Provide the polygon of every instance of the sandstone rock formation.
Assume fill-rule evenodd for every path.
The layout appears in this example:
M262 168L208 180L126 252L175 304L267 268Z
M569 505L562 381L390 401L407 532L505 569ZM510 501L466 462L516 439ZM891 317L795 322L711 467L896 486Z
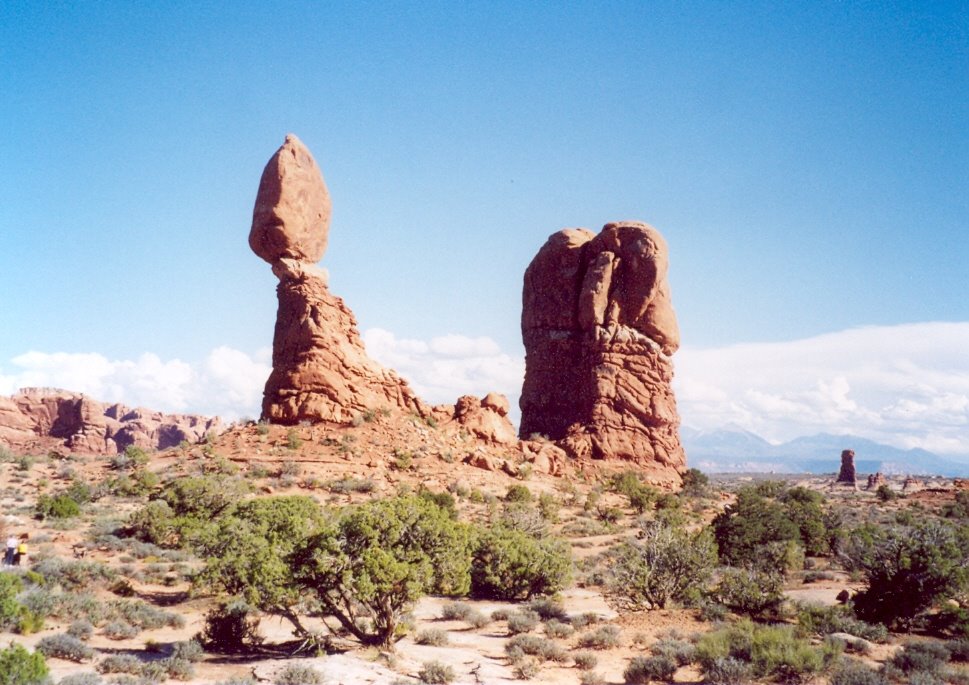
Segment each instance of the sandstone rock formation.
M520 402L522 413L520 436L542 434L558 442L572 458L625 459L649 467L661 479L677 481L686 464L678 432L679 418L671 385L673 370L671 356L679 347L679 334L667 280L668 256L666 243L656 229L639 222L608 223L597 236L586 229L566 229L552 235L531 262L524 276L522 326L526 357L526 374Z
M367 357L353 314L341 299L328 291L326 272L315 265L326 250L331 204L321 173L308 149L294 135L289 135L263 171L254 209L249 244L257 255L271 264L277 279L278 310L273 343L273 369L264 389L262 419L290 425L305 420L348 424L365 411L380 408L399 408L425 415L428 409L401 378Z
M854 461L855 453L851 450L843 450L841 454L841 464L839 473L837 479L837 483L841 485L848 485L854 487L857 485L856 476L856 470Z
M41 451L56 447L80 453L117 453L132 445L148 449L163 449L179 445L183 441L196 444L210 432L221 432L222 425L219 419L192 415L167 414L138 408L132 409L120 404L110 404L98 402L81 394L50 388L25 388L11 397L0 397L0 444L16 452Z
M475 436L487 442L507 445L516 444L517 440L514 429L508 417L510 407L508 399L503 395L496 393L490 393L480 400L473 396L463 396L458 399L454 407L453 419Z
M925 488L924 482L913 476L906 476L902 486L902 492L909 493L919 491Z
M887 482L885 478L881 472L877 472L869 475L867 479L866 490L877 490L882 485L886 484Z

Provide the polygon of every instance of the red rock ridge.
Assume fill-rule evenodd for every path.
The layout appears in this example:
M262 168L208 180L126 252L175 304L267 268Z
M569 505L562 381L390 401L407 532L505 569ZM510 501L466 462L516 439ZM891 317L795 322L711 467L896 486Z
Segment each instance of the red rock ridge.
M132 445L146 449L163 449L179 445L183 441L196 444L210 432L221 432L223 427L220 419L194 415L170 414L139 408L129 408L121 404L101 403L82 394L52 388L24 388L11 397L0 397L0 444L18 453L64 447L71 452L96 454L117 453Z

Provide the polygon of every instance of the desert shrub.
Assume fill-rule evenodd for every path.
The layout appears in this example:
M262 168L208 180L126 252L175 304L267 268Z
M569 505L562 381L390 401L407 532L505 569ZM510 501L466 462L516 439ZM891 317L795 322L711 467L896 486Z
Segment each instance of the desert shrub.
M889 685L889 681L878 671L859 661L846 659L833 671L830 681L830 685Z
M184 626L184 619L178 614L161 610L141 600L117 600L109 603L109 607L118 620L125 621L138 628L149 630L164 627L180 628Z
M520 531L499 526L495 526L481 532L472 555L471 576L471 591L476 596L501 599L530 598L537 595L554 593L564 588L570 580L572 571L571 550L567 542L549 535L538 539Z
M102 680L100 676L95 673L86 672L84 673L79 673L66 676L58 681L57 685L102 685Z
M718 657L713 659L703 667L704 677L704 682L713 685L749 685L752 675L752 669L748 663L739 659L727 656L729 657Z
M677 666L682 666L690 663L695 660L696 652L694 645L686 641L673 636L669 636L660 639L650 647L651 653L658 656L665 656L672 660Z
M606 685L607 681L601 674L590 671L584 671L580 677L580 685Z
M551 619L545 623L544 629L546 635L550 638L569 638L575 631L573 627L570 624L562 622L556 619Z
M512 613L507 617L507 625L509 634L515 635L530 632L536 628L540 619L539 615L535 612L527 609L523 609Z
M829 550L829 532L825 523L822 495L800 486L784 491L784 485L768 481L754 486L743 487L738 492L736 501L715 518L712 524L722 561L733 566L756 566L769 569L771 561L763 559L760 548L768 543L775 542L798 541L810 555L826 554Z
M419 493L419 497L431 502L449 514L452 519L457 519L456 501L453 495L446 491L436 492L426 489L422 489Z
M415 642L420 645L437 646L437 647L449 645L449 637L447 631L435 628L421 630L415 637Z
M328 482L325 487L331 492L337 494L345 494L354 492L361 493L368 493L373 492L376 487L376 482L369 478L355 478L350 476Z
M462 602L446 603L442 608L441 618L444 620L461 620L466 622L473 628L478 629L490 623L492 620L470 605Z
M709 477L697 468L690 468L682 475L682 483L681 494L690 497L701 497L706 495L709 489Z
M929 628L937 634L961 638L969 638L969 610L959 606L944 606L936 613L928 617L927 623Z
M604 625L590 632L580 635L577 643L579 647L586 649L610 649L619 646L620 642L620 631L618 627L613 625Z
M93 634L94 628L90 621L83 619L79 619L72 622L66 631L67 634L80 640L85 641L89 639Z
M950 656L949 652L944 644L932 641L925 642L908 642L903 645L902 649L896 652L891 659L891 663L894 667L907 674L911 674L915 672L924 672L938 675L944 667Z
M527 608L537 614L541 620L546 621L554 619L564 622L569 622L569 615L562 603L550 598L545 597L536 599L528 603Z
M26 608L17 601L17 595L23 590L23 584L20 578L14 574L0 573L0 630L10 628L16 625L17 621Z
M156 666L161 672L161 676L158 680L164 680L168 678L185 681L191 679L194 675L194 664L187 659L170 656L154 662L150 662L147 666Z
M130 654L113 654L107 656L101 661L96 666L97 671L103 674L110 673L127 673L137 675L142 672L143 665L142 661L135 656Z
M504 497L505 502L529 503L533 500L533 496L530 490L527 486L520 484L512 484L508 489Z
M598 662L598 657L594 654L590 652L575 652L572 657L574 661L576 668L588 671L594 669Z
M729 658L748 663L753 675L764 678L777 678L787 682L799 682L818 673L835 658L836 654L830 647L815 647L806 640L798 638L791 625L757 626L747 619L740 623L704 634L697 643L696 650L697 658L705 675L711 680L711 669L715 670L724 666L723 660Z
M600 615L594 612L584 612L584 613L571 617L570 622L575 629L580 630L584 628L601 622L602 618Z
M449 602L442 605L441 616L441 620L465 620L471 613L475 611L474 607L464 602Z
M288 664L275 676L274 685L321 685L325 682L321 673L315 669L309 666L300 664Z
M206 561L205 566L193 579L193 585L212 591L244 598L248 604L265 612L282 616L291 622L301 634L306 634L296 617L294 608L301 600L301 590L289 558L308 538L324 528L326 515L315 501L306 496L280 496L246 501L236 506L233 511L222 516L194 540L194 548Z
M36 649L47 657L57 658L78 662L86 661L94 657L94 651L80 640L67 634L57 634L42 638L37 644Z
M887 484L882 484L877 489L875 493L878 500L882 502L889 502L898 499L899 495ZM944 515L949 515L948 512L944 510ZM958 501L958 494L957 499Z
M491 623L491 619L486 615L479 611L475 610L469 613L465 619L469 626L475 629L479 629Z
M245 481L240 478L221 475L182 476L166 484L159 495L160 499L167 503L176 516L190 516L208 520L216 516L238 501L249 489Z
M513 674L518 680L529 680L537 676L541 669L541 664L537 659L526 657L518 657L513 660L514 667Z
M68 518L80 515L80 507L78 503L67 494L61 494L54 496L43 494L38 497L35 507L36 516L40 519L53 518Z
M403 614L412 603L428 592L449 595L466 594L470 584L470 533L467 527L451 519L448 513L433 503L414 495L348 507L335 522L303 543L291 559L298 583L320 603L324 611L335 617L345 629L364 644L385 644L395 638ZM363 629L356 618L365 618L369 625Z
M153 500L131 514L127 523L127 530L128 534L142 541L158 545L170 544L177 531L177 523L174 512L167 502L163 500Z
M0 649L0 685L45 685L48 681L49 671L42 653L38 652L30 652L19 644L11 644L8 648Z
M115 620L106 624L102 629L103 634L113 640L124 640L134 638L141 631L137 627L132 625L125 621L121 620Z
M610 599L622 609L634 611L655 608L665 608L670 601L683 599L689 591L702 587L708 580L716 561L717 551L711 534L705 529L691 535L682 529L651 521L642 524L640 540L621 544L611 565L608 592Z
M561 505L558 499L553 494L543 492L539 496L537 506L539 512L544 519L551 523L558 522Z
M173 643L170 657L173 659L195 662L201 661L204 657L204 651L198 640L192 639L193 640L181 641Z
M235 653L246 652L261 643L263 639L258 633L259 617L254 615L251 607L244 601L237 599L223 602L206 613L203 631L196 637L197 641L211 651L222 653Z
M798 529L799 535L799 540L807 554L814 556L823 555L829 553L828 532L825 522L825 515L823 510L824 498L819 492L802 487L792 487L780 496L780 501L783 505L790 520L794 522Z
M946 643L949 653L951 662L969 662L969 639L963 639L951 641Z
M430 685L449 685L456 677L454 670L449 666L437 661L424 662L418 676L421 682Z
M552 661L562 663L570 658L567 651L559 644L552 640L533 635L517 634L505 644L505 650L509 655L522 654L534 656L543 661Z
M842 632L870 641L882 643L888 641L888 631L883 624L872 624L859 620L849 613L848 609L838 606L825 606L814 604L806 604L798 607L797 616L798 625L805 632L823 637L831 633Z
M967 555L951 526L939 521L928 521L909 528L885 530L871 537L870 542L857 545L852 549L854 564L861 568L865 576L866 588L854 597L855 612L863 620L907 627L917 617L942 599L950 596L969 579L966 560Z
M529 504L517 502L505 503L496 525L506 529L519 531L536 538L543 537L548 534L548 521L540 512Z
M775 612L783 601L783 579L779 574L739 568L726 568L721 573L720 580L713 594L718 602L738 613L753 616L758 616Z
M66 590L72 590L95 587L104 583L112 581L116 578L116 572L108 566L100 562L77 560L64 560L57 557L48 557L37 560L33 566L33 570L43 578L46 585L51 586L59 585Z
M624 682L630 685L647 685L651 681L671 681L678 665L667 656L659 655L651 656L638 656L633 658L623 672Z

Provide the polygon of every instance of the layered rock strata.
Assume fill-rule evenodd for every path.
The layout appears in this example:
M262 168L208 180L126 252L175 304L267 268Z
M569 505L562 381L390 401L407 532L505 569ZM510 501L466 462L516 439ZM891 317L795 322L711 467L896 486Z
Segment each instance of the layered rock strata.
M685 468L685 456L678 434L679 418L671 385L673 374L672 354L679 348L679 334L667 279L668 249L660 233L643 222L608 223L597 236L587 229L566 229L551 235L524 273L522 331L526 354L526 373L520 401L522 413L520 436L542 434L558 442L572 458L619 459L634 461L674 480Z
M183 442L197 443L211 432L222 432L220 419L193 415L170 414L122 405L98 402L82 394L51 388L24 388L11 397L0 397L0 444L19 453L61 447L73 452L99 454L120 452L132 445L146 449L163 449L176 446Z
M367 357L353 314L340 298L328 291L326 272L314 264L322 258L327 244L331 206L329 195L319 168L309 151L295 135L289 135L263 171L253 213L249 244L254 252L270 264L279 282L277 287L278 309L273 342L273 369L264 389L262 418L276 423L293 424L305 420L347 424L365 411L380 408L399 408L425 415L428 410L404 380Z

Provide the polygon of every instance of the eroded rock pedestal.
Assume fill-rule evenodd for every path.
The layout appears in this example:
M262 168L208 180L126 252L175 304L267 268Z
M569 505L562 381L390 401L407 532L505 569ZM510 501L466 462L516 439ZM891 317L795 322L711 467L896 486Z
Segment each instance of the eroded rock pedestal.
M526 356L526 373L520 401L522 413L520 436L542 434L558 442L572 458L623 459L651 468L661 479L676 480L685 467L685 456L678 435L679 418L671 385L673 374L671 355L679 348L679 334L667 280L668 252L662 236L654 228L639 222L608 223L598 235L584 229L567 229L552 235L528 267L524 277L522 327Z
M325 254L331 207L329 195L319 169L308 149L294 135L288 135L283 145L269 161L261 178L248 242L255 253L270 264L277 279L278 310L273 342L273 369L265 387L262 411L263 420L290 425L303 420L349 423L366 410L400 408L424 415L428 410L402 378L368 358L353 315L341 299L328 291L326 272L314 264Z
M857 487L857 480L855 464L855 454L853 450L843 450L841 454L841 464L837 481L838 484L852 487Z

